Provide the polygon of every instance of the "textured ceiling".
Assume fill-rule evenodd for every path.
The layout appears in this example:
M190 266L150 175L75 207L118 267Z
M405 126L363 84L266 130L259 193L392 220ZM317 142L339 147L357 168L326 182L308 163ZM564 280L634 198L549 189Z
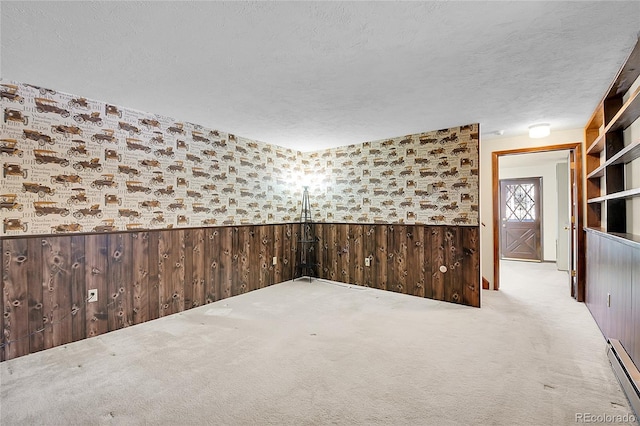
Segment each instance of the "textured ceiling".
M553 130L582 127L635 43L640 30L640 2L128 2L1 2L1 77L42 86L148 112L165 115L270 143L306 151L479 122L484 138L501 129L506 137L523 134L532 122L550 122Z

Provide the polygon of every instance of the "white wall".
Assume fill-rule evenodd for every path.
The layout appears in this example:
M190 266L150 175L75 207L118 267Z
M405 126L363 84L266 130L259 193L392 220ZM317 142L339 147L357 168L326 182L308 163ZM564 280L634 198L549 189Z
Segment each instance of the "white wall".
M556 179L556 163L552 162L535 166L526 166L528 157L536 154L521 155L522 165L516 168L510 167L500 167L499 176L500 179L533 177L542 177L542 211L543 233L542 237L543 261L556 261L557 221L558 201Z
M584 145L584 128L562 131L556 131L552 129L551 135L545 138L537 139L530 139L527 135L505 138L483 138L480 143L480 217L481 275L489 281L491 289L493 287L493 223L492 180L491 160L492 152L523 148L527 148L580 142Z

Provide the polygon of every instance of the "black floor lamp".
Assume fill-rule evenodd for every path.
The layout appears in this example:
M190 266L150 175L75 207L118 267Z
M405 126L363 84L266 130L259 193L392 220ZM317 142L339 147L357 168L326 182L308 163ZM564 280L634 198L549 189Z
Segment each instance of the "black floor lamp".
M315 247L317 240L314 234L313 224L311 218L311 210L310 206L308 186L304 186L300 219L300 240L299 238L300 249L299 262L297 270L296 278L305 276L309 277L310 282L312 277L316 277L316 265L314 261Z

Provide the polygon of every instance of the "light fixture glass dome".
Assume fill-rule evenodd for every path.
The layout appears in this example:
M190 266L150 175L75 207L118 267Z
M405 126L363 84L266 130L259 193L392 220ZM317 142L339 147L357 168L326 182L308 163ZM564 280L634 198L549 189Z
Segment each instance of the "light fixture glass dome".
M547 123L539 123L541 124L537 124L529 126L529 137L532 138L542 138L550 135L550 125Z

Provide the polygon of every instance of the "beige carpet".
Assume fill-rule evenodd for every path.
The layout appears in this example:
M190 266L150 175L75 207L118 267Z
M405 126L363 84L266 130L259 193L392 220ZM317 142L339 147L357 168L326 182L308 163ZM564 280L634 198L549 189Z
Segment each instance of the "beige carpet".
M503 263L502 292L484 291L481 310L382 291L319 281L288 282L130 328L0 364L0 423L4 425L113 424L194 425L249 424L322 425L326 424L495 425L575 425L576 414L623 416L632 413L607 361L604 340L585 306L568 297L566 274L555 271L553 265Z

